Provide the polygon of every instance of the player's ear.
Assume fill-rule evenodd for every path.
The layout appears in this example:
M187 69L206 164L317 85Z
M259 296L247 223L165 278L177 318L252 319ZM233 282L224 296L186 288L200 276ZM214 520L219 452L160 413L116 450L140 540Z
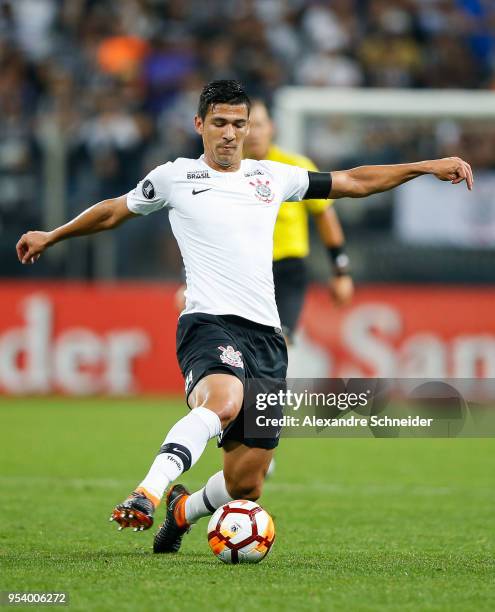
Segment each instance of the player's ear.
M203 129L204 125L202 118L200 116L196 115L194 118L195 131L200 135L204 134L203 133Z

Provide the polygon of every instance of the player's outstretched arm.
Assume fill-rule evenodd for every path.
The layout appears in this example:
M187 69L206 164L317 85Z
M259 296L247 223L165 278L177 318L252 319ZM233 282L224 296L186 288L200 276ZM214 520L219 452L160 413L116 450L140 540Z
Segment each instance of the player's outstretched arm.
M470 165L458 157L450 157L436 160L432 160L406 164L375 166L362 166L349 170L332 172L332 188L330 194L330 198L355 197L364 197L372 194L389 190L422 175L431 174L440 180L457 184L465 180L469 191L473 186L473 175Z
M35 263L46 248L54 244L70 237L86 235L114 228L129 218L138 216L131 212L127 206L127 194L116 198L102 201L88 208L70 222L49 232L39 231L30 231L22 235L16 246L17 255L20 262L24 264Z

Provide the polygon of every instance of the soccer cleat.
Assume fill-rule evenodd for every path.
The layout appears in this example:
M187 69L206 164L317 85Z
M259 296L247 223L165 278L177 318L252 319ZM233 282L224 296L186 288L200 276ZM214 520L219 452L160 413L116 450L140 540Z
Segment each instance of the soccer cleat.
M181 484L177 484L172 487L167 494L166 503L167 509L164 523L160 526L154 538L153 549L153 553L177 553L181 545L183 535L189 531L190 527L185 518L185 503L189 495L189 491Z
M142 531L150 528L153 524L153 517L155 509L160 501L149 494L145 494L143 489L137 489L131 493L125 501L115 507L109 520L116 521L119 525L118 531L120 531L127 527L132 527L136 531Z

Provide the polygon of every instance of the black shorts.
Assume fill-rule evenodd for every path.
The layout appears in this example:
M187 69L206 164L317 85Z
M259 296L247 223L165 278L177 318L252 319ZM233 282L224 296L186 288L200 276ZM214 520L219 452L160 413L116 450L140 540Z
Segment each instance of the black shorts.
M178 362L185 380L186 400L194 387L204 376L217 372L226 372L236 376L243 384L246 389L246 379L270 379L285 380L287 369L287 348L281 329L263 325L232 315L214 315L194 313L181 316L177 328L176 345ZM250 438L244 436L244 405L234 421L227 426L220 437L218 445L222 446L226 440L237 440L250 447L272 449L278 445L278 436L273 438Z
M287 338L291 340L296 329L303 306L308 283L306 266L304 258L286 258L273 262L273 268L275 292L275 298L283 330Z

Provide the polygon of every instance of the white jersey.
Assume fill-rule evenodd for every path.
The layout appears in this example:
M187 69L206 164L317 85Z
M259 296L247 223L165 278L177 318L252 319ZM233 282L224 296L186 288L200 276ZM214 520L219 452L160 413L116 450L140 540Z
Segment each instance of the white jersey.
M275 301L272 266L273 240L274 227L281 202L303 200L308 188L308 170L272 161L243 160L239 170L234 172L219 172L207 165L202 156L198 159L179 158L153 169L127 196L127 205L130 211L145 215L164 208L168 209L172 229L181 251L186 273L186 307L181 314L202 313L217 315L236 315L257 323L278 327L280 323Z

